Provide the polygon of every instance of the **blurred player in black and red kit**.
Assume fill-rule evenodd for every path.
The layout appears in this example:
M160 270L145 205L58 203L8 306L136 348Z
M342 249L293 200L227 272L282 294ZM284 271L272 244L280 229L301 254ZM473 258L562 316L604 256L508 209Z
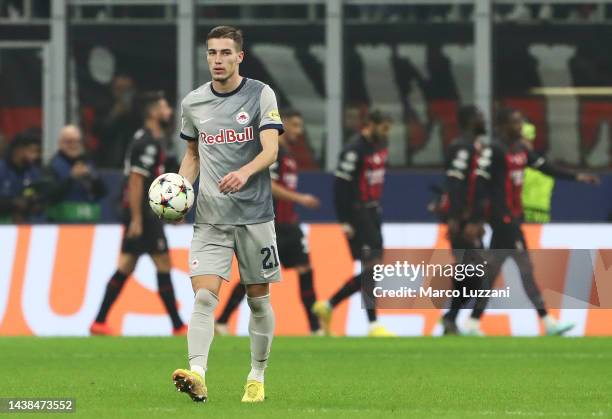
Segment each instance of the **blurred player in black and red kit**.
M275 225L280 262L284 268L295 268L299 276L300 296L307 315L310 330L312 334L320 334L319 321L311 311L312 306L316 300L313 282L313 273L310 262L307 240L303 234L298 221L298 216L294 208L296 204L312 209L319 208L320 202L314 195L297 192L298 177L297 164L290 151L291 145L296 143L303 134L304 124L302 115L297 110L289 109L282 112L281 116L285 132L279 138L279 147L277 159L270 167L270 171L272 182L272 193L274 200ZM222 313L215 323L215 333L222 335L228 335L227 322L246 294L245 286L237 283Z
M497 124L499 140L492 143L481 151L476 172L477 178L475 211L479 217L483 216L484 202L488 201L490 208L489 222L493 231L490 246L490 262L486 272L484 287L490 288L505 260L510 256L514 259L519 269L523 286L527 295L534 306L543 322L547 335L561 335L573 327L572 323L559 321L548 314L542 296L534 279L532 263L526 248L526 243L521 227L523 216L521 197L524 169L528 166L559 179L572 180L589 184L599 184L599 177L583 173L574 173L552 165L544 157L533 152L523 139L522 134L524 119L519 111L512 109L501 109L497 116ZM480 320L487 303L487 298L478 298L470 318L465 325L465 333L469 335L481 335Z
M482 237L484 231L482 222L474 219L472 210L475 197L477 160L481 146L479 139L486 134L486 129L484 115L475 105L467 105L460 108L457 117L460 134L449 146L445 162L446 188L448 196L448 207L445 215L448 228L448 235L456 262L459 263L475 265L483 263L481 249L483 248ZM461 280L454 279L454 288L460 291L460 296L453 298L449 309L442 318L442 324L444 328L444 334L458 334L459 330L456 325L456 319L460 309L468 300L463 295L462 288L479 288L481 279L474 275L468 275Z
M162 92L150 92L143 96L143 104L144 126L135 133L126 157L124 173L126 180L123 197L124 217L124 229L121 252L117 269L108 283L104 297L98 314L90 329L91 333L97 335L110 335L115 333L106 323L107 314L120 293L127 279L133 271L140 256L146 252L150 255L157 270L158 292L171 319L174 335L183 335L187 334L187 327L179 317L170 274L171 265L163 222L153 214L148 204L148 190L153 180L164 172L164 153L160 143L166 134L166 130L172 122L172 110Z
M332 312L336 306L356 292L361 290L363 278L371 278L373 264L380 263L383 249L382 224L382 209L380 203L384 182L386 162L388 157L388 139L391 126L390 117L378 111L372 111L368 116L358 136L348 143L341 152L337 171L335 173L335 203L337 216L348 240L353 259L362 261L362 272L346 282L329 300L316 302L313 307L313 311L319 318L325 332L329 335ZM369 322L369 336L393 336L395 335L378 322L375 309L366 309Z

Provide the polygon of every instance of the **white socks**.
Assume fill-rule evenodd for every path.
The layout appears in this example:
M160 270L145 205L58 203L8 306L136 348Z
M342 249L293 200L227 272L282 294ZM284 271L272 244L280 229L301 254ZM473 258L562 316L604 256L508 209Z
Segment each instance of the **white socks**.
M247 297L247 302L251 310L249 325L249 329L251 353L251 364L252 368L247 380L264 381L264 370L266 367L274 334L275 322L275 317L270 302L270 294L259 297Z
M264 369L259 369L251 368L251 370L248 375L247 380L250 381L252 380L257 381L263 383L264 381Z
M200 373L203 377L206 370L208 356L211 343L214 336L214 311L218 303L218 299L213 293L206 289L199 289L196 294L191 318L188 331L188 347L189 363L192 371Z
M191 366L191 371L196 373L200 375L204 380L205 376L205 370L202 366L198 365L195 365Z

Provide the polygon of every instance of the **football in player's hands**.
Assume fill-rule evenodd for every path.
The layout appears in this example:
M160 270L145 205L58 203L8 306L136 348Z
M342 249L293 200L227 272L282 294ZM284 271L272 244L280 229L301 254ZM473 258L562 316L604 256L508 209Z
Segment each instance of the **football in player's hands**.
M169 221L176 221L182 219L192 207L194 202L195 196L193 188L190 182L182 176L175 173L166 173L161 175L153 181L149 189L149 204L154 213L159 217Z

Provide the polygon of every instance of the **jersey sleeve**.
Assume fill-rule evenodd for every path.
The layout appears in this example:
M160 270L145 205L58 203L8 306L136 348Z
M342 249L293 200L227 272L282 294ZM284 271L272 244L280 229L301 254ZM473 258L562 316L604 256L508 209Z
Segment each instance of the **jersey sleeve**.
M477 159L477 163L475 172L476 178L475 193L471 218L474 221L482 221L485 216L485 207L488 201L495 208L502 207L500 203L493 202L494 197L489 193L496 188L500 189L504 187L503 166L504 152L498 147L494 145L484 147Z
M149 142L143 141L136 141L130 153L130 172L137 173L149 178L154 172L154 168L159 157L159 147Z
M478 177L488 181L493 181L496 179L503 179L504 163L504 152L499 146L494 145L484 147L477 159L476 174Z
M360 163L360 158L359 153L355 148L350 148L342 151L340 155L338 166L335 172L335 177L342 179L349 182L353 181L357 174Z
M189 113L186 105L184 100L181 104L181 126L180 137L187 141L197 141L198 132L193 122L193 119Z
M284 131L284 129L278 109L276 97L274 91L267 85L265 85L261 92L260 103L260 120L259 127L260 131L268 129L274 129L278 130L280 136Z
M280 164L279 160L276 160L270 167L269 166L270 176L273 181L278 181L280 178Z
M350 221L351 211L352 206L357 198L355 195L355 185L357 181L358 173L361 162L361 158L358 149L351 147L342 151L340 155L338 166L335 174L334 197L334 201L337 217L342 224Z
M448 152L445 165L446 183L449 199L449 218L458 218L466 208L468 188L468 180L470 169L470 152L466 147L452 146Z
M577 175L573 172L559 167L555 165L548 162L545 157L540 155L533 151L529 150L527 153L528 159L528 165L533 168L540 171L545 174L553 177L557 179L568 180L575 180Z

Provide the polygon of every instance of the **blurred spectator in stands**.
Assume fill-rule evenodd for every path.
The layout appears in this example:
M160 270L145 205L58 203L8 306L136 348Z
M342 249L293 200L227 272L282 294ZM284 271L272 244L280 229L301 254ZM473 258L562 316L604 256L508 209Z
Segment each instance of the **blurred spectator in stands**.
M47 172L53 183L52 192L50 192L49 200L51 204L47 212L47 216L50 221L63 223L68 222L94 222L99 221L101 213L99 201L106 194L107 188L101 179L96 173L93 163L85 156L81 130L74 125L67 125L60 131L59 142L59 149L50 162Z
M135 132L139 128L141 120L135 101L137 92L133 79L126 75L116 75L112 81L111 94L111 101L108 105L96 110L96 114L93 127L93 133L98 137L99 143L95 155L96 164L100 167L119 168L123 167L123 161L128 146Z
M42 173L40 165L41 149L41 137L39 129L30 129L16 135L7 147L5 156L0 162L0 222L7 223L35 221L42 211L44 188L42 184Z

